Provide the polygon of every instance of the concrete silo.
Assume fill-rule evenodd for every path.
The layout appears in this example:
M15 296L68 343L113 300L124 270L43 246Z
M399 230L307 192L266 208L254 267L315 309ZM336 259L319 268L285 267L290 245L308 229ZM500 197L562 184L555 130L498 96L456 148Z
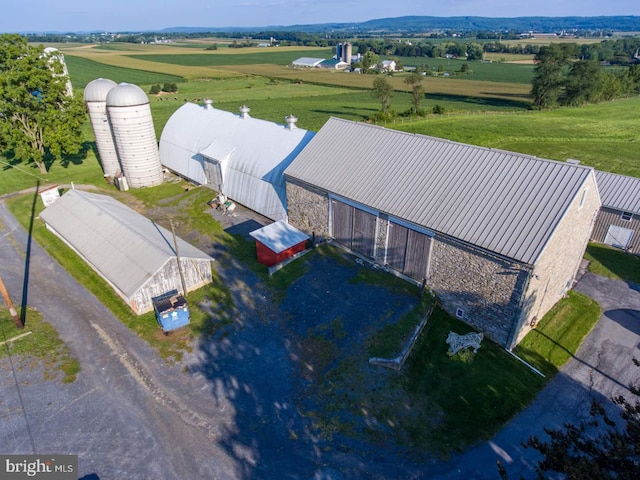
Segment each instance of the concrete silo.
M84 91L84 99L94 133L99 157L105 177L117 177L121 172L121 167L119 162L106 107L106 98L109 91L118 84L108 79L99 78L90 82L86 87Z
M148 187L161 184L163 180L163 174L148 97L140 87L126 83L121 83L107 92L106 105L108 116L120 163L127 185L132 188Z

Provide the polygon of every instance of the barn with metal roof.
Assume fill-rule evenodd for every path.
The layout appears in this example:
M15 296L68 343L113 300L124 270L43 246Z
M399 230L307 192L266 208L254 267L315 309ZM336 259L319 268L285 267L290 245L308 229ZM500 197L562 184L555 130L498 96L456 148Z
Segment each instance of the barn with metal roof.
M188 103L179 108L170 118L164 128L160 142L160 158L163 165L183 177L218 192L274 221L286 220L286 193L283 172L313 136L313 132L296 127L294 116L287 117L285 125L253 118L249 114L249 107L241 107L239 115L217 109L207 102L204 106Z
M526 333L571 287L588 241L600 202L593 169L505 151L478 147L331 117L285 172L289 223L317 239L330 239L361 256L434 291L448 311L474 326L505 347L512 348Z
M188 292L212 282L211 257L178 237L175 242L171 232L109 196L76 190L70 190L41 212L40 217L49 229L64 241L122 297L135 313L140 314L153 310L152 298L173 290L183 291L181 273Z
M628 251L634 254L640 254L640 179L632 177L597 171L596 176L602 202L602 206L598 215L592 236L594 241L614 246Z

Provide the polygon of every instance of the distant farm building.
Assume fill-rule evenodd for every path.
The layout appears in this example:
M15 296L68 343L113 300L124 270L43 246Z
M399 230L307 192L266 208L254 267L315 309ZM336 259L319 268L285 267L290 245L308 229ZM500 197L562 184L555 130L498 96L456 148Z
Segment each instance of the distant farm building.
M392 72L396 70L396 62L393 60L384 60L381 62L382 70L385 71Z
M329 59L321 62L318 66L320 68L326 69L343 70L350 66L349 65L349 64L343 61L338 60L334 59Z
M291 62L291 66L295 68L314 68L319 66L325 59L321 58L301 57Z
M640 179L638 178L597 171L596 176L602 204L592 235L592 239L597 242L603 243L623 249L635 254L640 254Z
M369 261L385 266L398 275L428 287L438 296L444 308L507 348L512 348L553 305L571 288L587 244L600 203L593 168L540 159L515 153L472 146L335 118L331 118L285 171L289 223L317 239L330 239Z
M176 247L171 232L109 196L75 190L70 190L41 212L40 217L49 229L64 241L95 271L99 274L132 309L135 313L140 314L153 310L152 299L173 290L183 291L177 257L179 252L180 264L187 290L192 291L212 281L211 257L178 237Z
M239 115L216 109L208 101L204 106L188 103L179 108L168 120L161 136L160 145L160 157L163 165L184 178L223 194L230 199L255 211L272 220L286 220L286 191L283 174L285 169L312 138L314 133L296 127L296 117L288 116L284 125L249 117L249 107L242 107Z

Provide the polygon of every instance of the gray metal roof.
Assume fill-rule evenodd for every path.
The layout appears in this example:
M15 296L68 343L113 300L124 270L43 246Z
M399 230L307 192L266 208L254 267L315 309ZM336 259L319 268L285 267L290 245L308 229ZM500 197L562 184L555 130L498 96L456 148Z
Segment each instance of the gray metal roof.
M172 233L127 206L108 196L71 189L40 213L40 217L91 264L100 273L129 298L149 280L169 261L176 256L173 246ZM203 259L212 260L208 255L178 237L178 247L181 258Z
M603 206L635 214L640 214L640 178L631 177L598 171L596 171L596 178Z
M285 175L300 180L380 211L524 263L534 264L568 208L593 171L587 167L540 159L520 154L468 145L335 118L331 118L285 171Z

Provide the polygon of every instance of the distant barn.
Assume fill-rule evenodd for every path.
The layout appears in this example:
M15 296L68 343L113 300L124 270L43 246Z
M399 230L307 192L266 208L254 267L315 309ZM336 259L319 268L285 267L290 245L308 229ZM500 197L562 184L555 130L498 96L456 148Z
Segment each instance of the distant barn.
M152 299L172 290L183 291L177 259L178 252L187 290L192 291L212 281L211 257L183 240L177 237L177 253L171 232L109 196L71 189L40 213L40 217L49 229L66 243L122 297L135 313L140 314L153 310Z

